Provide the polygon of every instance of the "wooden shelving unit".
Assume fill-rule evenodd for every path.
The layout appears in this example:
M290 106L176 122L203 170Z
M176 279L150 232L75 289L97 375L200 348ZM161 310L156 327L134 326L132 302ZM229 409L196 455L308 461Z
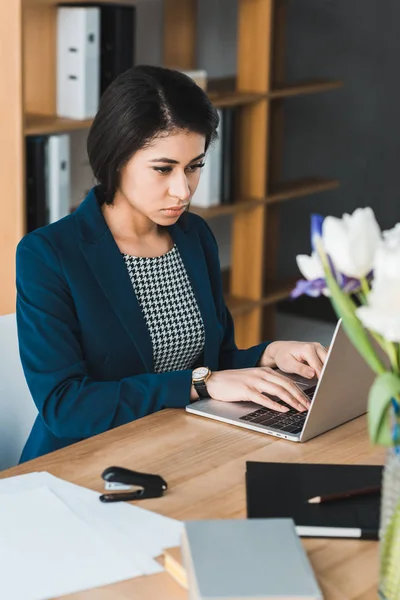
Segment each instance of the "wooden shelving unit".
M25 135L57 134L58 133L80 129L86 129L90 127L93 119L83 120L77 120L45 115L35 114L25 114L24 129Z
M192 207L192 211L207 219L232 214L232 258L226 293L226 301L234 317L238 347L248 346L273 335L274 304L289 294L295 281L277 281L275 271L280 203L311 194L331 190L339 186L336 179L304 179L286 182L281 181L283 103L286 98L329 91L341 87L342 81L325 79L287 82L284 75L285 0L238 0L237 53L237 77L210 82L209 95L216 107L238 107L237 142L238 151L236 196L230 204L207 209ZM56 117L55 98L56 0L14 0L3 5L0 23L0 61L2 76L0 91L0 129L2 133L0 176L2 183L2 217L0 221L0 314L15 312L15 247L24 234L25 210L24 185L25 177L24 137L28 135L50 134L90 127L91 120L77 121ZM164 0L164 64L173 68L190 69L202 66L196 64L196 20L198 0ZM129 4L134 0L114 0ZM74 0L63 0L72 4Z

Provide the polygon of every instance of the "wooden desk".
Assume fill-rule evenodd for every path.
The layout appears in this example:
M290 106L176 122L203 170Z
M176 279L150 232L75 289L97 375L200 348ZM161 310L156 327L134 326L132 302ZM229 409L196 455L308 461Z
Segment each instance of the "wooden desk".
M75 445L0 473L2 477L43 470L72 482L102 492L103 484L100 475L106 466L117 465L141 471L161 474L170 486L165 497L138 502L140 506L180 520L245 517L245 460L265 461L384 464L384 449L369 446L366 429L366 418L362 417L303 444L292 443L254 432L188 414L182 410L166 410ZM309 539L303 541L326 600L375 600L378 574L378 548L376 542L344 540ZM165 572L63 597L70 600L186 600L187 594Z

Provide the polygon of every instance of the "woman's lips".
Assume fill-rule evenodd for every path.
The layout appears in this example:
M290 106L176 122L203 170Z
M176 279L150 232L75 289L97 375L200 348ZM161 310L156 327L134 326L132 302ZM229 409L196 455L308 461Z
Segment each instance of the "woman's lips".
M167 215L170 216L178 216L186 209L186 205L182 205L184 206L176 207L172 207L164 209L162 209L162 212Z

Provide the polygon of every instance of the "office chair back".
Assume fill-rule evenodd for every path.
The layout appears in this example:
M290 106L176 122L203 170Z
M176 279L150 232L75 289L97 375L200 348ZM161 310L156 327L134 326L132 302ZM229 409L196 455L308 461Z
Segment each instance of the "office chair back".
M19 356L16 321L16 314L0 315L0 470L8 468L17 464L23 448L37 414L37 410L27 386Z

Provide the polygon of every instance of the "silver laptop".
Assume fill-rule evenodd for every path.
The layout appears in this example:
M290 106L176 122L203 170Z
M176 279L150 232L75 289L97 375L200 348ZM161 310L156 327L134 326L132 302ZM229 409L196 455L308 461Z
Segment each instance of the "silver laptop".
M251 402L223 402L212 399L201 399L187 406L185 410L194 414L297 442L304 442L363 414L367 411L368 393L375 376L371 369L353 346L343 329L341 319L336 327L320 379L309 380L297 375L282 373L295 382L311 400L309 411L301 413L290 407L289 412L279 413ZM274 401L284 404L279 398L271 396Z

